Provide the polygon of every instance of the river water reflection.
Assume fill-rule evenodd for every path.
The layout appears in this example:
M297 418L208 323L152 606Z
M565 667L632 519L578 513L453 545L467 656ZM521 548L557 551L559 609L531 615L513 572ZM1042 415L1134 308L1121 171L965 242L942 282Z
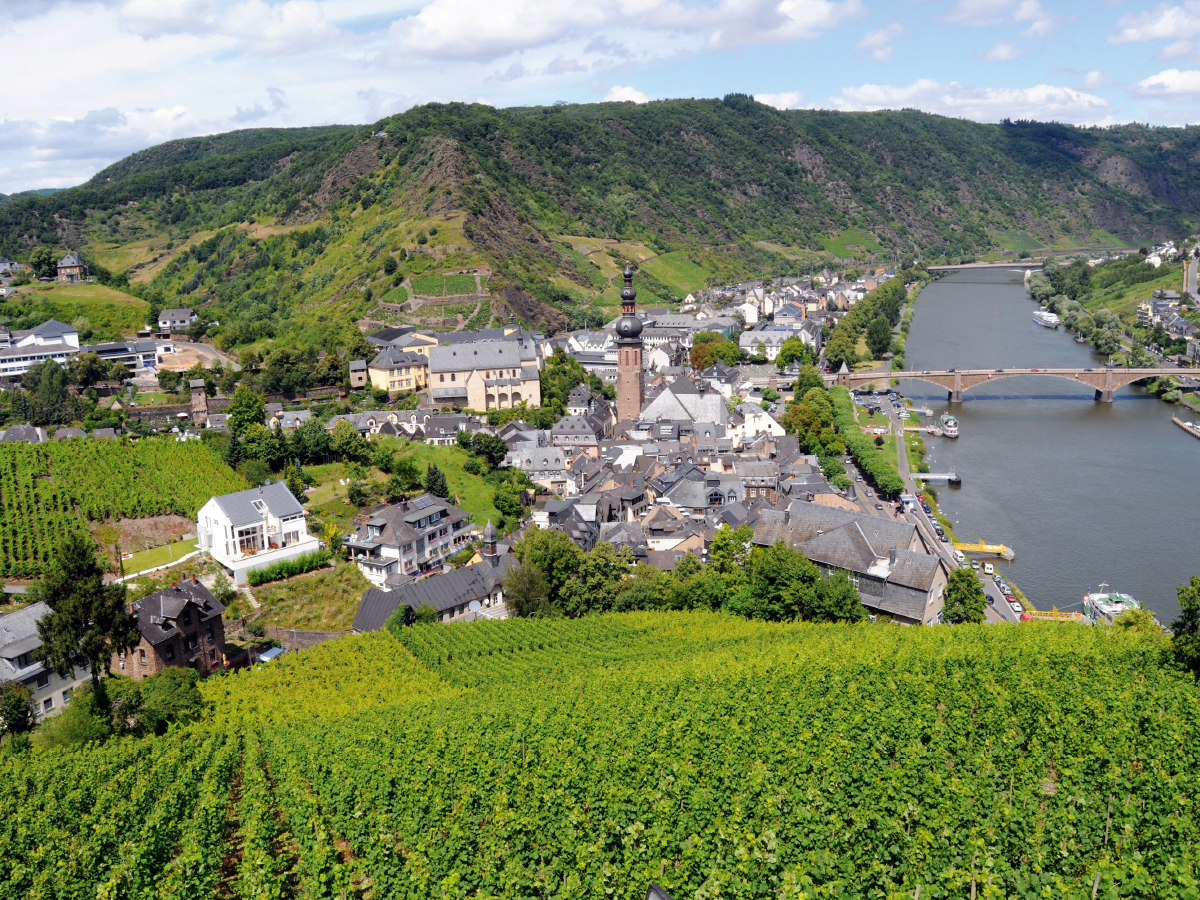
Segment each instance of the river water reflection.
M1136 597L1168 626L1178 613L1175 588L1200 572L1197 537L1200 532L1200 507L1196 473L1200 465L1200 442L1170 422L1174 408L1133 385L1119 390L1112 404L1094 402L1092 388L1055 377L1021 376L971 388L953 410L961 425L958 441L925 436L931 471L956 470L963 487L939 489L941 509L954 523L959 540L1006 543L1016 551L1016 559L1000 567L1040 609L1078 608L1084 592L1102 582ZM1065 330L1053 331L1032 323L1035 306L1023 291L1023 273L1013 271L959 272L928 286L918 298L905 352L908 369L1103 366L1102 360ZM906 378L898 389L939 415L950 406L943 388Z

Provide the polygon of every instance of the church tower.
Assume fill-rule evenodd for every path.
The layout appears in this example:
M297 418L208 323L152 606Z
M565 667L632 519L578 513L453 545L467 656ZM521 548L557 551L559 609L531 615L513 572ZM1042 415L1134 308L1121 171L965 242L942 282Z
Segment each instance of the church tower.
M641 335L644 326L636 314L636 291L632 284L633 270L627 265L624 270L624 286L621 292L622 314L616 325L618 361L617 388L617 420L638 420L644 401L643 346Z

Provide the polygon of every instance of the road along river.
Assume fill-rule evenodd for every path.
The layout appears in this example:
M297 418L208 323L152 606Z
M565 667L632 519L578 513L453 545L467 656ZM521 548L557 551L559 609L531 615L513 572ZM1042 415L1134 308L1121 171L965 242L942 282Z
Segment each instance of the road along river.
M1111 404L1094 402L1094 389L1059 378L1030 375L1010 378L969 389L961 404L949 405L944 389L913 379L903 379L898 390L935 412L931 425L949 408L960 420L960 437L956 440L925 436L931 471L955 470L963 480L961 488L939 487L939 502L960 540L1005 543L1016 551L1016 559L998 566L1040 608L1079 609L1083 594L1105 581L1111 589L1131 594L1169 626L1178 613L1175 589L1200 571L1200 443L1171 422L1173 412L1188 420L1194 416L1156 399L1135 385L1120 389ZM907 369L1104 366L1104 361L1067 331L1042 328L1031 320L1035 305L1023 290L1023 271L963 271L929 284L918 297L906 349Z

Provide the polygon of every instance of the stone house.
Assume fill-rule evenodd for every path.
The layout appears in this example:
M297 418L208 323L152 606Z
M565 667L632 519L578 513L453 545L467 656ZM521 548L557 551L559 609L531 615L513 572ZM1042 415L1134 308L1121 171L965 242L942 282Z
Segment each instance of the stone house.
M223 615L225 608L208 590L193 577L190 581L177 582L130 605L130 612L137 617L137 625L141 640L131 651L114 654L110 666L113 671L139 681L169 666L192 667L203 677L224 669L225 637Z

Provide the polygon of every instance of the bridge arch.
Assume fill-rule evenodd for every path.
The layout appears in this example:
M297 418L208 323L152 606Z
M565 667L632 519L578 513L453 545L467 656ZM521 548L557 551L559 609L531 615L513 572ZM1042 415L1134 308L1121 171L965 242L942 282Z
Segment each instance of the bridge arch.
M1095 399L1102 402L1112 402L1114 391L1140 380L1168 375L1179 375L1181 370L1174 368L1121 368L1100 366L1084 368L1019 368L944 370L905 370L885 372L838 373L833 382L850 389L901 378L915 379L946 388L950 402L961 402L964 392L978 385L1018 376L1044 376L1061 378L1092 387L1095 392Z

